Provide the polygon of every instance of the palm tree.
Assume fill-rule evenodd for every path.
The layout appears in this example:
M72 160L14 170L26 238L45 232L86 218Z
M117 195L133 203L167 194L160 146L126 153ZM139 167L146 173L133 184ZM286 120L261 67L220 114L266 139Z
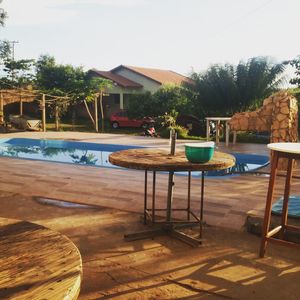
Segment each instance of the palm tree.
M4 26L5 22L5 21L7 18L7 14L4 10L4 9L0 7L0 26ZM0 5L2 2L2 0L0 0Z
M188 86L193 92L194 97L192 97L195 111L199 117L210 116L228 115L229 116L238 111L243 111L261 103L260 102L279 88L284 79L281 75L285 68L285 64L273 64L268 57L257 57L249 59L247 62L241 62L236 66L228 64L222 65L213 65L206 71L200 74L195 73L191 76L194 81L193 85Z
M285 65L281 63L277 64L272 64L268 57L257 57L249 59L246 63L240 62L236 68L236 84L239 95L240 103L239 103L241 110L247 109L256 102L263 99L267 97L278 89L284 80L284 77L281 76L285 68Z

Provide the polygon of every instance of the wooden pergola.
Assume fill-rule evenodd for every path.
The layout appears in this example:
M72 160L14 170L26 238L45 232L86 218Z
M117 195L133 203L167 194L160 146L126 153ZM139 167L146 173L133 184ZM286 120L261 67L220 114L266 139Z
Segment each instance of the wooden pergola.
M40 105L40 109L42 110L42 117L41 115L42 123L42 129L45 133L46 129L46 104L56 103L59 101L69 102L71 97L63 96L57 96L46 94L36 90L32 90L19 88L14 88L12 89L0 89L0 124L4 124L4 105L12 103L19 102L20 107L19 111L21 116L23 113L23 103L28 102L39 101ZM55 105L55 120L56 128L58 131L59 115L58 105Z

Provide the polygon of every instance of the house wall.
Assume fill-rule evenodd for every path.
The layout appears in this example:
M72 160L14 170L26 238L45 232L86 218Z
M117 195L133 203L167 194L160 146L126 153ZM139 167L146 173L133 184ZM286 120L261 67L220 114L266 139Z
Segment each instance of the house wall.
M109 118L111 114L119 110L120 110L120 94L112 94L112 92L109 96L105 96L103 97L103 101L104 113L106 118Z
M129 79L142 85L144 87L138 91L141 92L143 92L141 93L148 91L152 93L155 93L161 86L162 85L158 83L136 73L124 68L121 68L113 72L115 73Z

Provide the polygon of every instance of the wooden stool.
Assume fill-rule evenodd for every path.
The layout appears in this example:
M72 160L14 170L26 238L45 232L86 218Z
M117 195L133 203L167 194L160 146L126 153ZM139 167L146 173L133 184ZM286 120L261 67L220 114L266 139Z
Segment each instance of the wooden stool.
M260 257L264 257L265 252L267 244L267 242L272 242L281 245L296 247L300 248L300 244L295 243L288 241L284 239L285 234L288 230L296 232L300 232L300 227L289 225L287 224L288 212L288 204L290 192L290 188L293 169L294 161L296 159L300 159L300 143L273 143L268 145L269 150L270 148L273 152L271 163L271 171L267 196L266 203L263 227L261 244L260 251ZM275 183L279 158L287 158L287 170L284 193L283 206L281 220L281 225L278 226L270 231L269 231L271 216L271 210L272 206L273 194ZM272 237L279 232L279 238Z

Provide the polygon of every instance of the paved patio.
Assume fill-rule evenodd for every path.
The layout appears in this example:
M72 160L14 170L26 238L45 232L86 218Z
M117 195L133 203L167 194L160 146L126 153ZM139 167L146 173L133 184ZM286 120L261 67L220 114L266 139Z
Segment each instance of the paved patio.
M72 239L79 248L83 256L84 278L80 299L256 299L299 299L300 257L299 251L270 245L265 259L258 259L259 238L246 233L243 226L248 211L254 209L262 210L265 201L268 178L263 176L239 176L221 180L217 179L206 179L205 218L209 225L205 229L205 244L196 250L168 237L159 237L154 239L128 243L123 241L122 237L125 232L142 228L138 216L142 209L143 177L141 172L101 168L5 158L0 158L0 197L1 201L0 216L29 220L62 232ZM167 140L139 137L63 132L35 133L26 132L0 135L5 138L14 137L49 138L83 140L89 142L157 146L168 147ZM43 197L92 205L94 208L62 208L38 203L34 197ZM178 207L184 203L186 178L177 175L174 201ZM254 153L267 153L265 145L239 144L229 150ZM158 194L160 205L164 206L166 175L160 173ZM192 183L194 209L197 209L197 200L200 195L199 181L195 178ZM296 181L292 188L294 193L300 193L300 184Z

